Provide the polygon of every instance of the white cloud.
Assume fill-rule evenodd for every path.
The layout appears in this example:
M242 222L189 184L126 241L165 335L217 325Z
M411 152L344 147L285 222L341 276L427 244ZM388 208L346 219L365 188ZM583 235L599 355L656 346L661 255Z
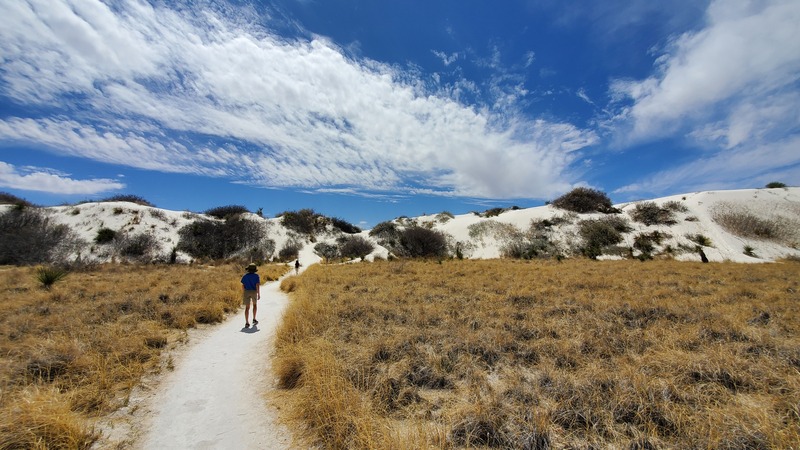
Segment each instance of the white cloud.
M630 127L628 138L635 140L659 137L676 133L688 128L690 132L703 128L714 122L729 147L753 140L765 132L755 127L744 127L739 114L744 111L750 119L775 130L790 130L800 124L795 103L784 117L776 117L770 104L785 103L784 96L796 92L796 84L800 77L800 47L792 44L800 41L800 3L795 0L769 0L756 2L745 0L718 0L711 3L706 14L706 27L700 31L685 33L674 39L667 53L658 59L658 73L642 81L618 80L612 84L612 93L619 99L630 99L633 103L617 118L629 121Z
M460 55L457 51L453 53L448 55L447 53L441 51L433 50L432 49L432 53L440 59L445 66L449 66L459 59Z
M0 161L0 186L14 189L71 195L78 194L89 195L126 188L124 184L108 179L100 179L78 180L70 178L69 174L65 174L51 169L32 167L19 167Z
M498 91L486 107L465 105L439 91L431 92L415 74L371 60L350 58L323 37L308 41L287 41L200 8L185 7L179 11L135 0L116 3L112 9L99 1L32 0L28 2L0 2L0 56L4 60L1 85L5 95L22 104L37 103L58 109L52 116L39 118L10 117L0 121L0 140L46 145L51 151L154 170L225 176L270 187L346 188L355 190L408 192L417 185L443 194L485 197L548 197L570 182L569 167L576 157L573 151L596 142L595 133L564 123L533 121L518 114L513 104L526 94L522 88ZM62 112L80 110L66 119ZM461 85L453 93L464 92Z

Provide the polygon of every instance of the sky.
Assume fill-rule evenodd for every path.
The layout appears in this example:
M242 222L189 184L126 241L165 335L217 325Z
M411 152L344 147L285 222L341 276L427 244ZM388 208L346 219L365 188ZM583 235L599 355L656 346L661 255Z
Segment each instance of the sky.
M161 208L201 212L217 206L241 205L268 217L306 207L368 229L383 220L447 211L457 215L497 207L537 207L580 185L602 190L616 203L705 190L758 188L774 181L800 186L800 0L572 0L273 0L146 1L142 0L16 0L0 2L0 190L46 206L134 194Z

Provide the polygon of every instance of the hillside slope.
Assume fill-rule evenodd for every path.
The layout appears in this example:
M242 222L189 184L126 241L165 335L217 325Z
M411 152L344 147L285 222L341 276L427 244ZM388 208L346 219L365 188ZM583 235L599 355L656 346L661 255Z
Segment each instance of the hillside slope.
M581 231L586 222L614 217L625 225L621 242L603 247L597 259L642 257L667 257L683 260L698 260L700 247L711 261L764 262L790 257L800 257L800 188L788 188L698 192L614 205L620 214L577 214L550 206L523 209L497 210L455 216L447 213L391 220L400 229L419 225L442 233L447 237L451 255L459 254L467 258L496 258L514 255L514 249L527 248L525 256L570 257L585 253L586 240ZM85 242L72 257L95 261L112 261L124 259L116 255L113 246L94 242L101 229L109 229L119 233L152 235L158 243L153 260L189 262L193 259L187 254L175 251L179 241L178 230L198 220L214 221L218 219L198 213L172 211L126 202L100 202L42 208L51 220L70 228ZM313 247L322 242L338 246L347 235L331 227L313 236L299 234L284 227L280 218L265 218L248 213L247 218L262 224L271 243L266 256L275 257L288 242L299 242L303 247L300 257L315 259ZM650 225L635 220L638 210L644 203L664 210L669 220ZM358 234L376 244L375 251L364 259L387 258L393 250L386 242L375 238L366 230ZM0 204L0 213L14 207Z

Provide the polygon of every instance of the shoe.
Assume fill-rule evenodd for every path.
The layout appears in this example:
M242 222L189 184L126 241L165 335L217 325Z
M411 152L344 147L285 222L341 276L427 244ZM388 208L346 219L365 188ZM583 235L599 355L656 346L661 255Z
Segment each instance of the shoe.
M245 328L249 328L250 327L250 323L248 322L245 324Z
M258 324L259 322L255 319L254 318L253 323L254 326Z

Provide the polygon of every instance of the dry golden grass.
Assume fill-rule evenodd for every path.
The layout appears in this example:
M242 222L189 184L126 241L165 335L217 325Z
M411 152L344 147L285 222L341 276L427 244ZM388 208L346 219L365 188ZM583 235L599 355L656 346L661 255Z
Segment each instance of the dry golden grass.
M209 267L108 265L84 272L71 273L46 291L37 280L35 268L0 267L0 423L0 449L41 448L87 448L98 438L92 424L95 419L116 409L125 403L131 389L143 375L160 368L162 351L183 337L182 331L199 323L215 323L240 306L242 268L231 266ZM269 266L263 266L261 270L270 274Z
M527 262L496 260L432 262L397 261L338 266L315 266L291 281L292 301L278 332L275 371L287 398L289 418L305 431L308 443L326 448L463 448L467 447L562 448L799 448L800 428L800 264L793 262L760 265L708 264L668 261L606 261Z

